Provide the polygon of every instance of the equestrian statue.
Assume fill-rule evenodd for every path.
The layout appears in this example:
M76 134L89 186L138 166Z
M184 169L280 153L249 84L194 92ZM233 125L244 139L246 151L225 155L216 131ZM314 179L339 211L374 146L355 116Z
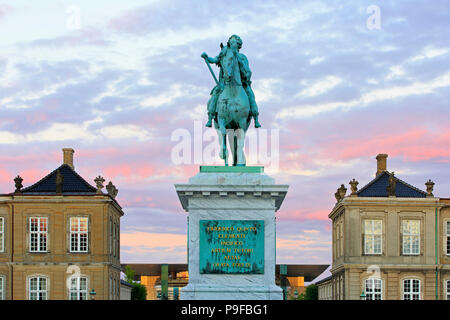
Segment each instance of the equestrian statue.
M228 162L227 135L229 141L233 159L233 166L246 166L245 156L243 151L246 132L250 124L251 118L253 117L256 128L262 127L257 119L259 114L257 105L255 101L255 96L251 87L251 72L246 56L238 51L242 48L242 41L240 37L236 35L232 35L229 39L226 46L220 45L221 49L220 53L213 58L204 53L201 56L205 61L217 85L212 89L210 98L207 105L208 115L208 121L205 127L212 127L213 121L215 127L218 131L220 144L220 158L225 161L225 166L228 166ZM216 77L209 64L216 64L219 68L219 81Z

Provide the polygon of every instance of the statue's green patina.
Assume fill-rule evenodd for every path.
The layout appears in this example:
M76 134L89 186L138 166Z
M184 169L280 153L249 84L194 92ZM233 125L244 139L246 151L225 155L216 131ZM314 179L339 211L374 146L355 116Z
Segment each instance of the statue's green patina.
M219 130L220 145L221 149L220 153L220 157L225 160L225 165L228 166L228 153L226 145L226 140L227 132L233 157L233 166L246 166L245 157L243 150L245 135L253 116L256 128L261 126L258 120L259 113L254 94L251 85L251 72L246 56L239 52L242 45L242 41L240 37L236 35L232 35L229 39L226 46L221 45L221 52L214 58L209 57L206 53L202 53L201 57L204 58L216 82L216 85L211 92L211 97L208 102L208 118L207 127L211 127L214 120L215 128ZM210 63L214 63L220 68L219 75L219 80L217 80L209 65Z

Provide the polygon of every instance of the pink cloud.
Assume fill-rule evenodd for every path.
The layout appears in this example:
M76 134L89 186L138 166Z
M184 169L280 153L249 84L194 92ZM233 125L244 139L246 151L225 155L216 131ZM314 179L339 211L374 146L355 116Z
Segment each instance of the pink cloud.
M0 183L5 183L10 182L12 184L13 179L13 175L9 172L1 168L0 169Z
M51 172L46 172L42 170L36 169L28 169L20 172L20 175L23 179L23 185L26 187L31 185L37 182Z
M103 170L105 174L106 175L112 179L117 177L119 176L123 176L127 177L132 175L133 171L132 169L129 165L125 164L123 165L109 166L104 168Z
M34 124L48 120L47 119L47 115L41 112L35 112L33 113L28 113L26 116L26 122L32 124Z
M168 247L181 246L186 247L187 239L186 235L175 234L167 233L155 233L137 232L132 233L121 233L121 246L134 247L150 248L161 247Z
M128 197L123 197L123 198L120 202L121 206L126 207L141 207L153 208L157 207L157 206L152 197L146 196L126 196Z
M331 209L330 207L330 210L300 210L296 209L292 210L293 209L280 210L280 214L277 214L278 218L285 220L322 220L327 221L329 220L328 215L330 213Z

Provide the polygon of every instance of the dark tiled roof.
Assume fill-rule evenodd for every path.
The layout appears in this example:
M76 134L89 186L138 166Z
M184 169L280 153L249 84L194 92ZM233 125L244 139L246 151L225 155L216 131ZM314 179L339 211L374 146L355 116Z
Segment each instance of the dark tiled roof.
M378 175L375 179L370 182L365 186L358 191L357 194L360 197L388 197L387 189L389 177L389 172L385 171ZM397 181L395 191L396 198L397 197L423 198L427 196L427 193L407 183L396 177L395 177Z
M60 170L62 176L64 177L62 191L63 194L87 194L85 195L96 193L96 188L91 185L85 180L75 171L69 166L65 164L63 164L45 177L31 186L22 189L20 193L27 194L56 194L56 180L57 170Z

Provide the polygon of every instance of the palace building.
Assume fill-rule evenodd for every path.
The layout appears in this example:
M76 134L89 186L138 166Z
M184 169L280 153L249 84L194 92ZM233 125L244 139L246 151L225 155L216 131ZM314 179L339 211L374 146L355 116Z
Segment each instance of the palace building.
M92 186L76 172L73 163L74 149L66 148L63 151L63 164L37 182L25 188L22 185L23 180L19 175L14 179L16 188L14 192L0 195L0 299L25 300L60 300L111 299L115 300L120 298L120 219L124 213L115 198L118 191L111 182L107 186L107 193L102 191L104 179L100 176L95 179L96 187Z
M328 217L332 220L332 276L318 283L320 299L347 300L363 299L370 300L450 300L450 199L444 199L433 196L434 183L430 180L425 183L427 191L423 191L409 184L387 171L387 154L377 155L377 171L374 179L358 191L356 179L350 180L351 192L346 196L346 187L342 184L335 194L337 202Z

